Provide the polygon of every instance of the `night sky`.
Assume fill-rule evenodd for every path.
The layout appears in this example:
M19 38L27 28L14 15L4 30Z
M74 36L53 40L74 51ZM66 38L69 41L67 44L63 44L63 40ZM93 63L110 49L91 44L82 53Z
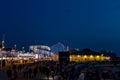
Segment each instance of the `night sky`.
M111 50L117 53L120 57L120 4L120 0L0 0L0 40L2 40L2 35L5 34L5 42L6 47L13 47L14 44L17 44L17 48L19 48L19 49L23 46L25 46L27 50L29 46L29 45L38 44L51 46L59 42L63 43L64 45L68 45L71 49L73 48L77 48L81 49L85 48L89 48L93 50Z

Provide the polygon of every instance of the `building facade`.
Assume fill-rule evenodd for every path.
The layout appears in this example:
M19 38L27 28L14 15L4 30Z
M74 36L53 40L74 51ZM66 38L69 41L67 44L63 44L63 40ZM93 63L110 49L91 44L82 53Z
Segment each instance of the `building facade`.
M63 56L65 61L65 57L66 58L70 60L68 61L73 62L71 61L75 62L79 62L92 61L104 61L109 60L113 57L116 57L116 54L112 52L104 52L106 51L102 52L93 51L89 49L85 49L81 50L73 50L65 52L61 52L59 53L59 59L60 61ZM67 57L65 56L67 53ZM61 53L63 54L61 55L60 56ZM68 57L69 54L69 58Z

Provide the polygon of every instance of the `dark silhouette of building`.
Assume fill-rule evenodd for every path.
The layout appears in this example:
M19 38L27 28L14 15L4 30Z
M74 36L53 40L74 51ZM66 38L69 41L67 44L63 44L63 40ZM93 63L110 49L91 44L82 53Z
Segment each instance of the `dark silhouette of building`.
M65 51L63 52L59 52L59 62L61 63L65 62L63 63L68 63L70 61L69 57L70 59L70 55L69 51Z

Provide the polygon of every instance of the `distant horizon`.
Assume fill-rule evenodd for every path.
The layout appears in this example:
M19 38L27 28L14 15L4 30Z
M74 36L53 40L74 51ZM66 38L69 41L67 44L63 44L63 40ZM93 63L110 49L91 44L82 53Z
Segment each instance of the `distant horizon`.
M74 50L77 49L81 50L86 49L90 49L90 50L99 52L104 51L112 51L112 52L117 54L115 55L119 57L118 53L115 51L105 49L101 49L100 51L100 49L90 48L86 47L82 48L74 47L75 48L71 47L70 48L69 45L68 45L64 45L63 43L59 42L56 42L58 43L51 45L53 46L48 45L44 45L45 46L49 46L51 49L51 47L60 43L63 44L64 46L64 48L65 46L67 51L67 46L69 47L69 51L70 50ZM23 46L19 47L21 46L17 47L17 43L16 45L16 49L22 51L22 47L24 47L26 52L30 51L29 50L29 47L35 45L33 46L38 45L42 45L44 44L32 44L28 46ZM15 43L14 45L13 43L13 47L7 47L8 45L6 47L6 42L5 44L5 48L14 48Z

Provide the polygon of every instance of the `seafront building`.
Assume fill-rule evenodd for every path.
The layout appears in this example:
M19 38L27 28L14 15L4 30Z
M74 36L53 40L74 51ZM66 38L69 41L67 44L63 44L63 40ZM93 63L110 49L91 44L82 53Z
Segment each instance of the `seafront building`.
M59 53L59 60L61 61L74 62L78 62L93 61L107 61L111 60L111 59L116 57L116 54L110 51L104 51L100 52L94 51L91 50L86 48L87 49L80 50L76 50L64 51Z
M61 61L76 62L94 61L103 61L110 60L112 58L116 58L116 54L110 51L102 51L100 52L91 50L86 48L87 49L80 50L76 49L72 50L69 50L68 47L65 51L65 48L63 44L59 43L58 44L51 47L43 45L34 45L30 46L30 50L32 50L32 52L25 52L24 49L24 47L22 51L20 51L16 49L16 45L15 44L15 48L6 48L5 46L5 42L3 38L2 42L2 45L0 47L0 59L7 59L12 60L10 59L19 60L27 60L31 59L38 60L47 60L45 59L50 60ZM54 51L59 49L60 49L60 45L62 49L60 50L62 51L57 51L60 53L54 52ZM51 48L55 47L54 49ZM53 51L51 50L55 50Z

